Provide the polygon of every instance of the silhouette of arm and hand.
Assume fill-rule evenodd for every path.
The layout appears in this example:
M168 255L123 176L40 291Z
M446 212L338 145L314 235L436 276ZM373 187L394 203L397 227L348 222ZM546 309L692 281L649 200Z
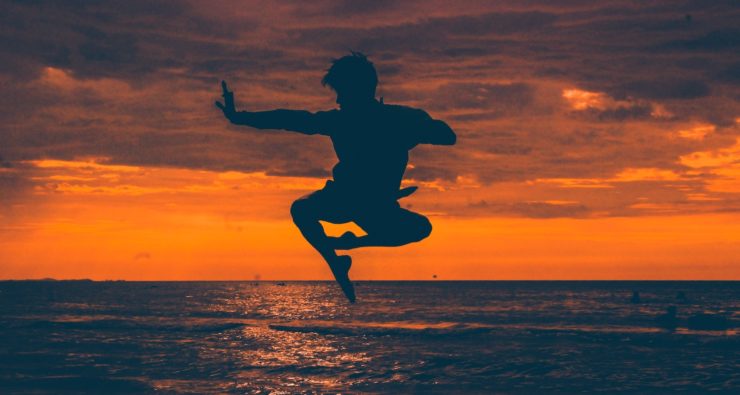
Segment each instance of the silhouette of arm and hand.
M223 111L224 115L232 124L248 126L259 129L277 129L291 131L309 135L320 134L322 125L317 114L302 110L279 109L266 111L236 111L233 92L228 90L226 82L221 81L224 103L216 101L216 106ZM420 133L418 144L447 145L454 145L456 141L456 136L452 129L443 121L431 118L426 112L419 110L423 123L415 127Z
M226 82L222 81L222 86L224 103L216 101L216 106L222 110L225 116L232 124L248 126L259 129L278 129L292 131L309 135L318 134L320 126L315 114L304 110L295 110L279 109L267 111L251 112L253 111L236 111L233 92L228 90Z

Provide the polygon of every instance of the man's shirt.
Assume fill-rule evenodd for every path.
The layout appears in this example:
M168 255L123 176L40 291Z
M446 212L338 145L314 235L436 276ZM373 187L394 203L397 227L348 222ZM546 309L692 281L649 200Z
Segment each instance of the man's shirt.
M313 133L330 136L339 161L333 168L333 177L338 190L354 198L369 199L393 199L397 196L408 161L408 151L420 143L425 143L424 132L433 120L425 111L408 107L378 103L361 111L333 110L314 113Z

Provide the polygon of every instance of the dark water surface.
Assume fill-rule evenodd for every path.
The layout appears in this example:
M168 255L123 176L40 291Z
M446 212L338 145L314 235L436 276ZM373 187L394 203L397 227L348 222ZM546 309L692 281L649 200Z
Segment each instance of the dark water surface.
M250 283L245 282L44 282L0 282L0 393L56 394L61 393L441 393L677 393L740 393L740 342L736 333L740 302L740 282L362 282L357 286L358 304L348 306L335 285L327 282ZM726 330L688 330L689 317L708 312L730 323ZM659 318L669 306L677 306L676 330L664 329L667 320ZM633 291L639 291L641 303L629 303ZM675 298L682 291L686 298Z

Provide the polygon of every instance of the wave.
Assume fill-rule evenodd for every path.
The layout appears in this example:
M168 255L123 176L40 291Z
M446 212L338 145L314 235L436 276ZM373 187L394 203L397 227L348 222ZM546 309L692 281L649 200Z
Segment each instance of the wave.
M123 318L109 315L91 315L83 316L74 315L50 317L46 316L24 317L19 319L3 320L0 326L8 328L16 328L105 331L176 332L219 332L247 327L265 327L277 331L304 333L314 333L326 335L367 336L463 336L507 332L518 333L609 334L636 334L671 333L679 335L733 336L738 333L734 328L722 331L701 331L689 329L682 326L668 330L655 326L578 324L574 325L545 323L487 323L463 322L386 321L356 321L306 320L279 322L264 319L212 318L135 316Z
M241 328L250 324L242 322L211 320L194 320L190 319L180 320L165 320L167 321L146 319L139 320L131 319L115 319L111 318L99 319L79 319L74 319L60 320L56 319L46 320L29 320L25 322L14 323L16 327L45 328L112 331L140 331L163 332L219 332L232 329Z
M668 333L664 329L656 327L622 326L604 326L580 325L576 326L562 325L508 324L489 324L445 322L435 323L399 321L393 322L349 322L315 321L296 321L281 323L274 323L267 325L272 330L305 333L313 333L330 335L369 336L461 336L478 334L499 333L503 331L538 333L547 332L551 333L555 332L577 334L618 334L622 333L637 334L651 334ZM736 331L718 331L711 333L704 331L694 331L679 327L674 333L681 335L692 335L692 334L728 336L736 335Z
M391 335L464 335L489 332L490 328L484 325L472 324L451 323L447 322L439 323L401 322L343 322L321 321L295 321L286 323L272 324L267 325L271 329L281 331L327 334L358 335L372 335L376 336Z
M137 393L141 394L154 392L155 389L142 380L131 378L111 378L88 376L82 376L68 375L70 376L46 377L35 377L31 378L21 377L17 377L10 379L4 378L0 378L0 388L2 388L10 393L32 393L43 394L66 393L91 393L126 394ZM90 392L92 387L94 391Z

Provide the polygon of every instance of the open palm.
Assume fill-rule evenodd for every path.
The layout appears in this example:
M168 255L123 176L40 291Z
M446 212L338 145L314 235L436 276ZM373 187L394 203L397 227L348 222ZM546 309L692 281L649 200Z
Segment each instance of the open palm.
M226 82L222 80L221 84L222 88L222 95L224 99L224 103L217 101L215 103L216 106L222 110L226 118L231 119L236 113L234 101L234 97L233 92L229 91Z

